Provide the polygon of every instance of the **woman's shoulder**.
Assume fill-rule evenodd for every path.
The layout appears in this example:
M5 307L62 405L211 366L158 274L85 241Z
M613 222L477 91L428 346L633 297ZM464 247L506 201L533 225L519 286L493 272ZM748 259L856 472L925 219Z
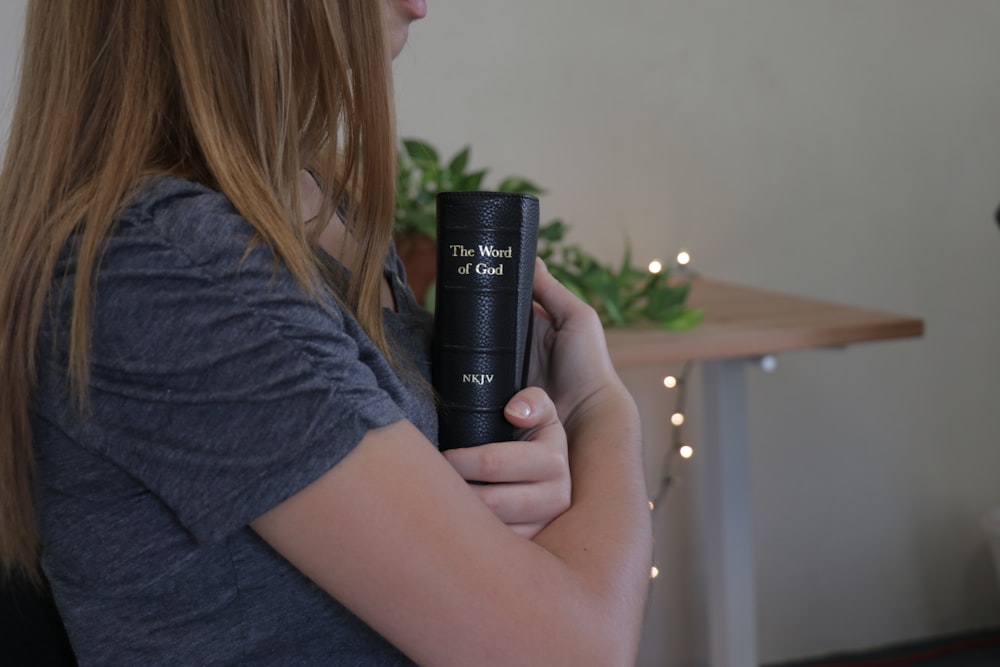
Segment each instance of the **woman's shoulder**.
M227 221L232 224L242 221L241 227L250 228L224 194L200 183L176 176L163 175L149 177L139 183L123 209L120 222L125 225L151 225L173 236L194 232L204 228L217 229L220 223Z
M273 269L273 255L266 244L254 243L254 231L251 225L236 209L225 195L202 184L174 176L158 176L148 178L140 183L122 210L109 243L110 256L105 261L114 259L117 250L125 251L123 256L140 262L178 262L216 274L224 267L259 263L269 271Z

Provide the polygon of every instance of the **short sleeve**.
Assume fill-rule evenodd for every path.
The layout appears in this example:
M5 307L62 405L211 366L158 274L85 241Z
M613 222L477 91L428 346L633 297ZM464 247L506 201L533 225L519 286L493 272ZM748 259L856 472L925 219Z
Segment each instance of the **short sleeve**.
M331 298L322 303L302 291L263 243L250 243L250 229L220 195L195 191L126 215L109 244L98 275L92 338L89 402L80 442L113 462L158 497L197 541L211 541L239 528L318 478L348 454L369 430L400 420L405 416L380 383L374 367L386 363L355 320Z

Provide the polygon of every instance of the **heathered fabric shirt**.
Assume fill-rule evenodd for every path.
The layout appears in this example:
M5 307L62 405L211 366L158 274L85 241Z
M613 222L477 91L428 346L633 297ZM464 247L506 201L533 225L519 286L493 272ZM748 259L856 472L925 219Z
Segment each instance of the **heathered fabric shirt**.
M44 568L81 665L409 665L410 661L271 550L246 524L321 476L352 450L368 430L408 418L436 443L434 402L414 379L400 379L354 319L330 297L325 309L304 295L262 242L248 247L252 230L221 194L178 178L152 180L124 213L100 266L93 317L89 401L83 418L67 393L65 355L72 285L53 294L57 322L44 324L39 347L39 382L33 426L38 467L38 505ZM390 256L398 313L387 313L387 328L398 345L426 375L429 321L399 280L398 260ZM57 277L73 270L72 262L59 266Z

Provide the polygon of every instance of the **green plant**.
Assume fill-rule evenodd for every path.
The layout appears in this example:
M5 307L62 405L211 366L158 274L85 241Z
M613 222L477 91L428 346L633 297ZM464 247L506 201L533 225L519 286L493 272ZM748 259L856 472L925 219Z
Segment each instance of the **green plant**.
M631 265L631 249L627 244L622 261L617 268L603 264L576 245L563 242L567 229L561 220L553 220L540 228L538 256L544 260L551 273L579 297L594 307L605 326L622 327L638 322L649 321L671 330L689 329L700 323L704 310L684 305L690 289L690 280L671 281L668 268L655 273Z
M394 230L395 235L418 234L434 238L436 234L436 210L435 197L438 192L455 191L472 191L484 189L484 181L489 169L469 170L471 147L466 146L444 163L436 149L428 143L414 139L404 139L397 156L397 191ZM543 192L538 186L523 178L510 177L503 180L495 190L502 192L516 192L537 195Z
M562 220L554 219L540 226L538 252L552 273L571 291L595 308L605 326L622 327L641 322L652 322L671 330L686 329L696 326L702 320L703 310L685 305L691 281L671 281L668 269L655 274L632 266L631 251L628 245L618 267L604 264L577 245L566 242L568 227ZM397 198L394 226L396 238L414 234L434 238L436 231L435 197L438 192L483 190L488 169L469 170L471 148L467 145L445 162L433 146L417 139L404 139L398 152L397 177ZM530 180L520 177L506 177L494 190L539 195L545 191Z

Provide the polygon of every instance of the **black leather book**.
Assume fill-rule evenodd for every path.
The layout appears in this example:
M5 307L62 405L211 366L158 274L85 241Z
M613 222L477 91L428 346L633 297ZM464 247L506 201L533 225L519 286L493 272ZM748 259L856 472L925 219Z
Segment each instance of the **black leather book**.
M490 192L446 192L437 194L437 238L438 248L434 335L432 341L432 381L439 398L439 443L442 450L516 439L517 433L502 413L505 405L514 394L525 386L528 369L534 271L539 218L537 198L530 195Z

